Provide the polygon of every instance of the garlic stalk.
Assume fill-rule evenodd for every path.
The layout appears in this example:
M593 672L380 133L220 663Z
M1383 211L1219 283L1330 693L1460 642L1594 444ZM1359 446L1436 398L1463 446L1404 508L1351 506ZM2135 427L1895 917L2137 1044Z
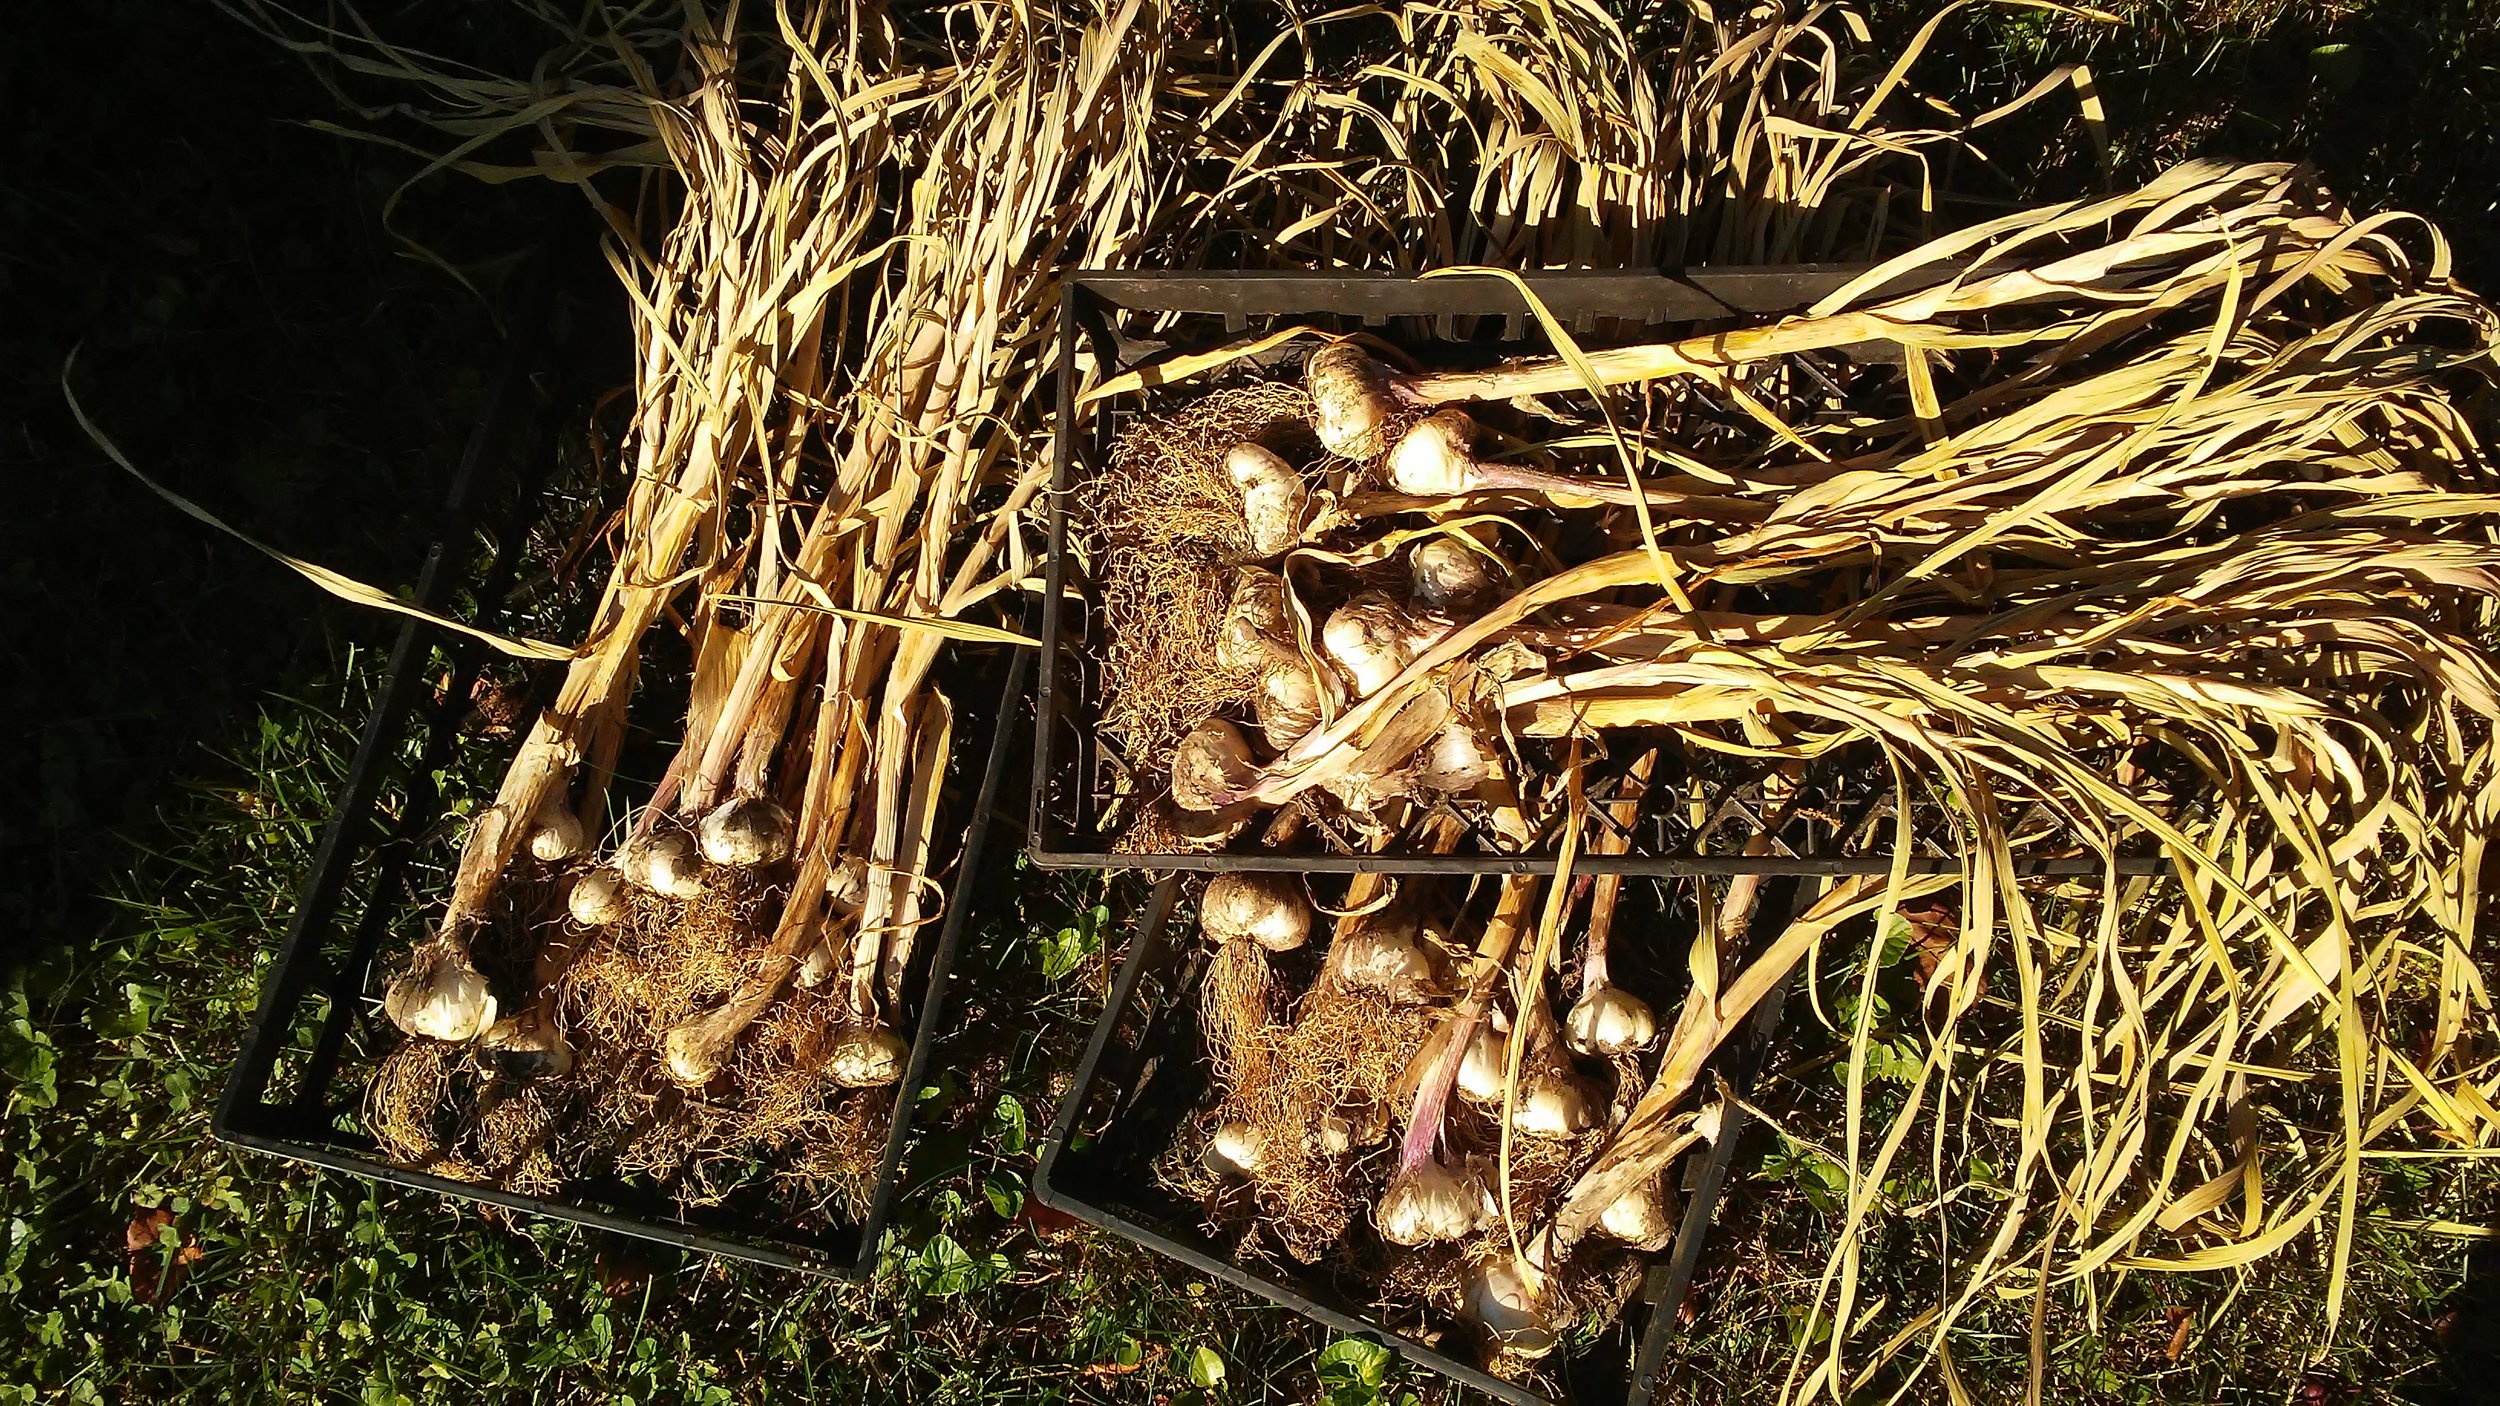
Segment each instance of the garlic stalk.
M1469 1045L1490 1008L1495 985L1532 907L1539 880L1522 876L1503 879L1495 910L1481 932L1467 988L1447 1023L1420 1057L1425 1072L1418 1081L1395 1176L1375 1211L1375 1222L1386 1239L1409 1246L1460 1237L1482 1224L1489 1205L1482 1183L1472 1172L1446 1167L1436 1155L1449 1099Z
M1646 1002L1609 982L1608 946L1622 884L1621 874L1603 874L1595 877L1586 932L1580 994L1565 1019L1566 1040L1576 1052L1594 1057L1612 1058L1647 1048L1656 1038L1656 1017ZM1613 824L1591 848L1600 854L1617 854L1628 848L1630 828L1637 823L1641 798L1654 771L1658 753L1654 748L1638 759L1626 777L1623 794L1609 809Z
M1427 417L1408 430L1389 453L1386 468L1389 485L1399 493L1426 498L1451 498L1503 492L1569 497L1616 504L1643 501L1662 506L1681 504L1683 495L1670 492L1637 494L1626 484L1603 479L1554 473L1477 459L1473 450L1481 429L1470 415L1459 409L1444 409Z
M1678 1106L1698 1081L1712 1055L1769 991L1783 984L1826 932L1883 905L1888 885L1884 876L1852 876L1825 892L1715 994L1696 989L1687 995L1660 1057L1658 1070L1607 1148L1572 1184L1552 1218L1551 1231L1557 1248L1566 1248L1592 1229L1605 1209L1644 1180L1659 1177L1682 1146L1673 1136L1692 1116L1677 1113ZM1923 876L1909 880L1897 898L1918 897L1959 882L1954 876Z

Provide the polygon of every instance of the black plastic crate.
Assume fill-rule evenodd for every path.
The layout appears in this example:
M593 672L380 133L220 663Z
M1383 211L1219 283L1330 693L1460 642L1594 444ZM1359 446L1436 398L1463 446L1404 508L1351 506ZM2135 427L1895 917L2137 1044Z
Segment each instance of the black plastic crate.
M1174 874L1153 889L1101 1017L1041 1150L1033 1192L1042 1203L1350 1336L1394 1350L1412 1363L1516 1406L1642 1406L1653 1396L1678 1312L1705 1253L1720 1194L1751 1122L1740 1105L1729 1103L1717 1142L1684 1160L1684 1210L1670 1254L1654 1265L1613 1331L1575 1356L1547 1359L1546 1372L1560 1382L1553 1395L1494 1375L1380 1322L1328 1283L1322 1273L1270 1261L1245 1261L1206 1230L1199 1207L1157 1186L1150 1169L1202 1106L1208 1086L1196 1018L1196 996L1207 952L1177 913L1185 877ZM1749 1092L1759 1062L1779 1024L1785 988L1767 996L1741 1035L1721 1050L1713 1068L1739 1096ZM1757 923L1787 912L1797 885L1776 880L1766 885ZM1672 1023L1672 1007L1660 1008L1661 1031Z
M921 944L903 988L914 1022L908 1069L894 1089L894 1111L869 1211L861 1220L801 1233L762 1208L732 1204L686 1211L658 1192L620 1182L569 1185L559 1196L533 1196L413 1170L384 1161L357 1117L364 1082L339 1078L350 1041L376 1052L401 1037L379 1016L376 953L421 931L428 897L409 870L420 846L446 819L433 774L450 760L484 651L413 620L401 631L254 1018L213 1115L213 1133L231 1144L396 1185L455 1196L690 1249L824 1275L856 1277L871 1271L897 1189L915 1099L945 1014L948 977L984 883L984 866L1000 858L987 844L1032 663L1029 651L950 649L939 678L962 697L1000 696L984 749L978 707L962 708L950 798L932 858L956 870L936 941ZM440 612L458 588L482 486L509 492L514 504L495 524L496 554L482 582L469 594L477 620L494 621L512 593L522 544L541 507L540 483L482 485L530 361L534 322L523 317L456 476L443 535L426 558L414 602ZM396 784L404 800L395 813L376 814L385 787ZM447 681L428 700L423 680L448 659Z
M1454 854L1366 850L1314 823L1289 847L1234 846L1211 852L1113 849L1113 809L1146 799L1098 727L1104 696L1099 599L1071 552L1070 498L1091 480L1123 426L1149 406L1152 389L1078 406L1079 349L1106 375L1292 326L1369 332L1445 365L1478 365L1550 350L1527 303L1509 281L1488 276L1420 278L1399 274L1078 271L1065 281L1046 587L1043 597L1028 849L1040 867L1450 874L1547 872L1557 864L1552 829L1537 848L1506 853L1473 803L1442 799L1473 832ZM1635 824L1623 827L1610 812L1639 744L1628 742L1585 772L1587 841L1613 833L1613 846L1584 842L1573 863L1578 872L1672 875L1884 873L1891 869L1895 799L1887 769L1872 748L1848 748L1816 762L1802 781L1809 803L1784 813L1763 856L1743 852L1765 820L1764 765L1668 750ZM1577 271L1524 274L1536 297L1588 347L1698 334L1806 308L1869 267L1850 264L1696 269L1681 273ZM1958 870L1959 824L1939 804L1914 803L1912 872ZM1291 343L1238 362L1224 374L1282 375L1296 367L1308 343ZM2039 859L2022 865L2031 874L2100 873L2094 860ZM1874 344L1840 350L1856 363L1899 362L1898 348ZM1907 288L1943 270L1906 270L1885 287ZM1697 815L1679 799L1688 779L1708 798ZM2155 861L2133 856L2121 869L2142 872ZM1811 381L1825 374L1812 364L1794 373Z

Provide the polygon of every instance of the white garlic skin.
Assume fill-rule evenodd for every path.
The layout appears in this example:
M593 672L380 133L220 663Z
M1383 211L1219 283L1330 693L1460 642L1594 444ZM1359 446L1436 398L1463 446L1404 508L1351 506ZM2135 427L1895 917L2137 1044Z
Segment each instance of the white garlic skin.
M1445 409L1426 418L1406 431L1388 457L1387 478L1397 492L1418 497L1447 497L1468 494L1478 485L1479 475L1471 450L1478 434L1476 423L1463 410Z
M1559 1340L1555 1325L1529 1288L1515 1260L1505 1255L1480 1267L1471 1278L1465 1298L1464 1314L1478 1326L1499 1350L1522 1357L1539 1357L1551 1352Z
M1263 669L1281 655L1291 657L1292 630L1285 603L1282 579L1266 570L1246 570L1234 585L1215 649L1218 666L1228 671Z
M1507 1043L1503 1035L1487 1025L1479 1024L1470 1038L1457 1078L1457 1087L1462 1096L1479 1103L1494 1103L1502 1099L1506 1085Z
M1369 696L1384 687L1415 658L1417 625L1404 607L1383 592L1367 591L1347 602L1329 616L1321 631L1321 648L1347 678L1358 696Z
M1672 1199L1660 1177L1652 1177L1636 1185L1605 1207L1598 1220L1598 1228L1607 1235L1634 1247L1651 1250L1663 1249L1672 1239L1676 1229Z
M1285 752L1319 726L1322 715L1322 693L1318 679L1300 660L1276 659L1266 671L1254 706L1262 737L1272 751Z
M703 891L701 858L693 841L683 833L672 831L629 843L618 855L617 867L627 883L671 898L692 899Z
M1334 1114L1324 1115L1315 1122L1307 1140L1309 1150L1321 1157L1330 1158L1342 1156L1352 1148L1355 1138L1355 1128L1347 1118Z
M1282 953L1298 949L1308 941L1313 919L1312 909L1299 880L1288 874L1238 872L1220 874L1210 881L1200 901L1201 930L1217 946L1232 941L1252 941L1267 951Z
M1235 1120L1221 1124L1209 1140L1208 1159L1210 1168L1224 1175L1245 1178L1255 1177L1263 1166L1265 1149L1262 1137L1246 1123Z
M560 794L539 812L527 842L528 849L533 858L543 863L556 864L577 857L587 848L586 828L577 814L567 805Z
M841 1033L826 1062L827 1073L834 1083L844 1088L867 1088L893 1084L901 1078L908 1055L908 1046L895 1034L887 1030L854 1028Z
M1578 1080L1568 1075L1547 1071L1522 1082L1511 1111L1512 1129L1525 1136L1547 1139L1566 1139L1577 1135L1594 1125L1596 1112L1592 1098Z
M1566 1015L1564 1026L1566 1041L1574 1051L1588 1056L1608 1058L1645 1049L1655 1040L1657 1032L1655 1014L1645 1001L1618 987L1602 986L1585 990Z
M1431 994L1436 975L1432 957L1414 939L1411 924L1374 919L1341 936L1330 949L1327 962L1338 978L1353 989L1374 993L1398 1004L1412 1003Z
M1402 406L1394 374L1352 343L1337 343L1315 352L1306 363L1305 381L1313 402L1313 427L1323 445L1332 453L1351 459L1370 459L1382 451L1387 428Z
M1418 542L1409 552L1408 561L1411 597L1419 607L1446 616L1471 615L1488 602L1500 585L1490 562L1482 553L1456 539L1444 536Z
M575 922L586 927L610 927L622 923L630 916L631 906L622 878L613 868L599 867L584 872L575 881L567 896L567 910Z
M385 1014L404 1032L459 1044L475 1038L494 1024L499 1006L484 976L463 955L435 942L423 947L410 969L390 984L384 995Z
M702 852L709 862L729 868L756 868L781 862L791 851L794 825L787 810L769 797L750 795L735 797L716 807L702 819L697 831Z
M506 1068L516 1064L527 1070L526 1077L560 1079L570 1072L573 1064L573 1052L562 1034L550 1021L542 1020L538 1011L533 1010L495 1024L480 1039L484 1046L506 1057Z
M1428 1161L1393 1178L1374 1210L1374 1221L1383 1238L1398 1245L1413 1247L1459 1239L1473 1232L1483 1221L1486 1195L1482 1183L1471 1172L1450 1169L1437 1161Z
M1417 783L1426 789L1448 793L1470 792L1483 784L1492 771L1492 763L1481 737L1473 726L1462 719L1453 718L1435 738L1424 754L1424 761L1416 776Z
M1297 545L1309 495L1300 473L1284 459L1262 446L1245 443L1234 446L1224 458L1227 477L1242 496L1244 520L1251 552L1264 559L1280 555Z
M1235 725L1219 717L1202 722L1176 746L1172 761L1171 798L1181 810L1205 813L1224 809L1232 802L1232 795L1254 783L1257 773L1247 741Z

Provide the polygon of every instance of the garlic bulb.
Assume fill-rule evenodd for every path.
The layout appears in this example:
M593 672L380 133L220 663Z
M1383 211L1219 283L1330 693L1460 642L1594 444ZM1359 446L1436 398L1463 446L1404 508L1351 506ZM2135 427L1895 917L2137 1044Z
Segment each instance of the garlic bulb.
M1369 459L1382 452L1390 426L1404 406L1396 375L1352 343L1337 343L1315 352L1305 364L1305 381L1313 402L1312 425L1323 445L1332 453L1351 459Z
M1450 1168L1431 1158L1396 1174L1375 1208L1374 1221L1383 1238L1401 1246L1414 1247L1463 1238L1483 1223L1486 1194L1482 1182L1470 1171Z
M1328 953L1328 965L1337 978L1353 989L1378 994L1394 1004L1410 1004L1431 996L1436 974L1431 955L1415 941L1413 922L1386 915L1375 915L1338 938Z
M826 1060L827 1076L838 1086L848 1088L867 1088L893 1084L902 1077L909 1047L895 1034L887 1030L853 1028L841 1032Z
M1200 901L1201 930L1215 944L1248 940L1271 952L1289 952L1307 943L1312 923L1312 909L1299 880L1287 874L1237 872L1221 874L1210 881Z
M1506 1255L1480 1266L1471 1277L1465 1297L1464 1312L1500 1351L1523 1357L1540 1357L1552 1351L1559 1339L1555 1322L1530 1289L1515 1259Z
M455 1043L473 1039L495 1022L498 1005L485 978L473 965L464 943L446 935L419 947L408 969L391 983L384 994L385 1012L395 1025L408 1033Z
M1342 1156L1351 1149L1355 1141L1355 1129L1350 1120L1336 1114L1327 1114L1316 1120L1306 1140L1307 1150L1321 1157L1330 1158Z
M1321 631L1321 648L1353 685L1357 696L1370 696L1396 677L1415 658L1416 625L1405 609L1385 593L1368 590L1331 613Z
M1278 455L1260 445L1244 443L1234 446L1224 458L1227 477L1242 496L1244 520L1251 552L1262 558L1279 556L1298 543L1309 494L1300 473Z
M574 921L586 927L609 927L623 922L630 916L631 906L621 877L613 868L604 866L587 870L577 878L567 896L568 912Z
M1575 1077L1549 1069L1525 1077L1511 1109L1511 1127L1521 1135L1547 1139L1571 1138L1591 1127L1597 1114L1591 1096Z
M580 855L587 847L586 827L559 790L540 811L526 843L532 858L548 864L560 863Z
M1387 468L1388 481L1398 492L1420 497L1462 496L1479 486L1480 473L1471 450L1478 433L1476 423L1462 410L1446 409L1429 416L1408 429L1390 453Z
M1503 1098L1507 1082L1507 1042L1503 1035L1486 1024L1478 1024L1463 1055L1456 1086L1462 1096L1476 1102L1495 1103Z
M1482 553L1454 538L1445 536L1420 541L1409 552L1410 597L1423 609L1450 616L1472 614L1490 601L1499 584L1490 562Z
M1462 718L1453 718L1441 731L1426 750L1416 776L1416 783L1425 789L1447 793L1470 792L1481 786L1492 772L1492 761L1476 728Z
M1283 581L1276 575L1260 569L1245 570L1233 587L1215 649L1218 666L1228 671L1263 669L1280 654L1291 655L1292 630L1285 603Z
M534 1008L494 1024L481 1038L481 1045L501 1056L504 1067L526 1078L561 1078L572 1069L573 1055L568 1042L541 1010Z
M1201 812L1219 811L1237 802L1239 793L1254 783L1258 773L1246 739L1232 723L1216 717L1200 724L1176 746L1172 761L1171 797L1182 810Z
M709 862L731 868L752 868L776 864L790 855L794 823L786 809L772 799L758 795L741 795L721 804L705 815L698 828L701 850Z
M1633 1247L1653 1251L1664 1248L1672 1239L1676 1229L1673 1197L1662 1179L1654 1176L1644 1180L1625 1192L1600 1213L1598 1227L1604 1233Z
M673 831L629 842L617 857L617 867L624 880L636 887L678 899L690 899L702 893L701 859L692 840L683 833Z
M1278 659L1265 671L1260 692L1254 706L1262 736L1272 751L1283 752L1319 726L1322 715L1322 694L1319 681L1302 661Z
M1264 1161L1264 1139L1246 1123L1234 1119L1221 1124L1209 1140L1208 1161L1211 1169L1225 1175L1246 1178L1255 1176Z
M1565 1038L1573 1050L1585 1055L1610 1058L1646 1048L1656 1037L1656 1017L1646 1002L1617 986L1593 986L1584 991L1565 1016Z

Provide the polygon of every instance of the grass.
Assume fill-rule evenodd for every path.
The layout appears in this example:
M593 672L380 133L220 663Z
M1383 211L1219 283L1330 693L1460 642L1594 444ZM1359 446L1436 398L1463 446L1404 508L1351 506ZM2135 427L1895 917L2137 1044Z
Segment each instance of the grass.
M383 583L408 580L491 356L491 318L382 235L377 212L407 163L285 122L331 111L301 71L216 22L131 2L58 8L48 40L14 47L0 90L16 100L8 169L28 198L0 202L0 277L16 311L0 331L24 533L6 571L22 626L1 675L0 923L37 939L0 997L0 1399L868 1400L1437 1399L1438 1386L1027 1204L1032 1147L1103 994L1131 892L1019 873L962 973L965 1036L943 1056L903 1216L875 1284L856 1289L707 1262L228 1152L206 1138L207 1106L241 1033L373 686L385 631L178 519L92 458L61 414L54 379L70 343L84 339L82 397L142 464L298 552ZM2204 0L2135 5L2123 30L1982 10L1920 73L1929 88L1993 91L2047 62L2093 63L2130 173L2187 152L2311 152L2357 204L2404 203L2440 218L2481 287L2500 273L2500 6L2485 0L2361 0L2329 7ZM2344 1335L2328 1354L2310 1350L2325 1258L2302 1244L2241 1279L2137 1279L2099 1308L2056 1303L2047 1400L2469 1400L2492 1368L2494 1272L2477 1243L2406 1226L2500 1222L2495 1175L2383 1168ZM1837 1097L1828 1036L1798 1017L1763 1100L1787 1129L1736 1187L1667 1400L1741 1399L1819 1327L1792 1312L1835 1220L1820 1132ZM435 185L403 217L489 283L511 264L520 219L504 194ZM1957 1363L1978 1400L2014 1399L2027 1367L2027 1318L1992 1306L2000 1350ZM1875 1246L1871 1292L1920 1273L1919 1244ZM598 368L611 310L588 307L571 357Z

